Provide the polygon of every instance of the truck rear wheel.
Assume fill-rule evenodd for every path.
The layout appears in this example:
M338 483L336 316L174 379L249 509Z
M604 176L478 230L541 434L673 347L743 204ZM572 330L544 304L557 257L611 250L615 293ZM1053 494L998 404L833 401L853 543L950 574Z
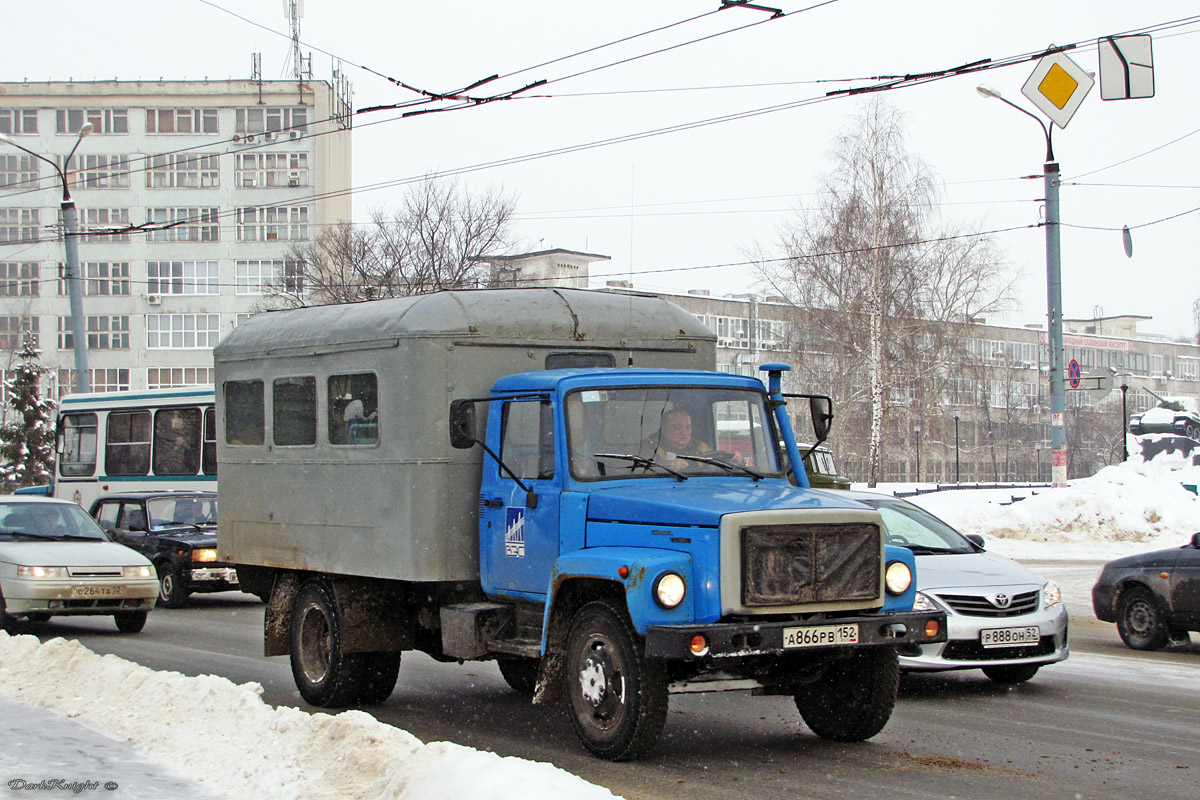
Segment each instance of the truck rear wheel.
M363 654L347 654L342 651L340 614L331 588L323 581L309 580L298 590L292 609L290 637L290 660L295 683L305 701L316 707L341 707L351 704L361 696L366 663Z
M401 652L396 651L376 652L363 654L364 662L364 674L358 701L361 705L378 705L387 700L393 692L398 679L398 673L401 662Z
M577 734L588 751L601 758L614 761L635 759L649 751L656 743L665 723L668 704L667 676L662 664L645 658L626 610L617 601L603 600L587 604L576 613L567 636L563 675L567 709Z
M890 717L898 695L899 673L897 653L894 647L872 647L860 651L846 659L834 662L820 679L803 687L794 697L797 708L808 727L820 737L842 742L856 742L870 738L881 731Z

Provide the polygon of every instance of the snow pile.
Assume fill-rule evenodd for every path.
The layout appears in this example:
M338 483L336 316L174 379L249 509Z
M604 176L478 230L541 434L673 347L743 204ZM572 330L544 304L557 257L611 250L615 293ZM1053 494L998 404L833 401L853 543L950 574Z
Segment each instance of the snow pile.
M1039 558L1095 558L1107 560L1126 554L1184 545L1200 527L1200 499L1182 485L1200 483L1200 468L1172 469L1156 462L1131 461L1105 468L1092 477L1072 481L1067 488L976 490L954 490L910 498L965 533L983 534L990 548L1012 557Z
M0 690L25 705L53 707L112 737L133 740L149 758L170 767L228 797L261 800L335 800L350 799L445 800L449 798L494 798L498 800L537 800L546 799L613 800L611 792L549 765L487 753L445 742L427 744L358 710L333 715L270 707L261 700L262 687L255 683L238 685L217 676L188 677L176 672L158 672L111 655L99 656L74 640L53 639L43 644L33 635L10 636L0 631Z

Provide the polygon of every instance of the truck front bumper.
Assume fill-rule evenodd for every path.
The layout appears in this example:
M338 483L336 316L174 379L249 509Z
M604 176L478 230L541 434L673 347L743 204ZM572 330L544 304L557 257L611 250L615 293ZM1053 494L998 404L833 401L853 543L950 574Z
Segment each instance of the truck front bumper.
M737 658L839 648L873 646L919 645L947 641L946 615L942 612L906 612L796 621L744 622L716 623L705 625L648 625L646 632L646 657L682 660L694 660L702 658Z

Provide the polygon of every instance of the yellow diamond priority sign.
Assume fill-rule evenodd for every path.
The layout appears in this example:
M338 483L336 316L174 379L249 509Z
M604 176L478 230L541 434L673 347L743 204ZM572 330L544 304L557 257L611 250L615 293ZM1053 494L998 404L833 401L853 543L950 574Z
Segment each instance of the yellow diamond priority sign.
M1064 128L1095 83L1094 78L1064 54L1058 53L1042 58L1022 88L1022 93L1060 128Z

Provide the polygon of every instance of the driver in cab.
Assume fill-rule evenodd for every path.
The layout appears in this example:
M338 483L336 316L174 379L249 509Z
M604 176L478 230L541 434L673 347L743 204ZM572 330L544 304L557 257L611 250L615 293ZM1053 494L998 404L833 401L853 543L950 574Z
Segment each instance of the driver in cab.
M689 411L681 407L676 407L665 412L662 416L659 435L649 439L642 452L653 450L653 461L676 471L715 468L698 461L690 461L680 456L718 456L711 446L693 436L692 419ZM741 460L735 457L732 461L736 463ZM728 456L727 452L718 455Z

